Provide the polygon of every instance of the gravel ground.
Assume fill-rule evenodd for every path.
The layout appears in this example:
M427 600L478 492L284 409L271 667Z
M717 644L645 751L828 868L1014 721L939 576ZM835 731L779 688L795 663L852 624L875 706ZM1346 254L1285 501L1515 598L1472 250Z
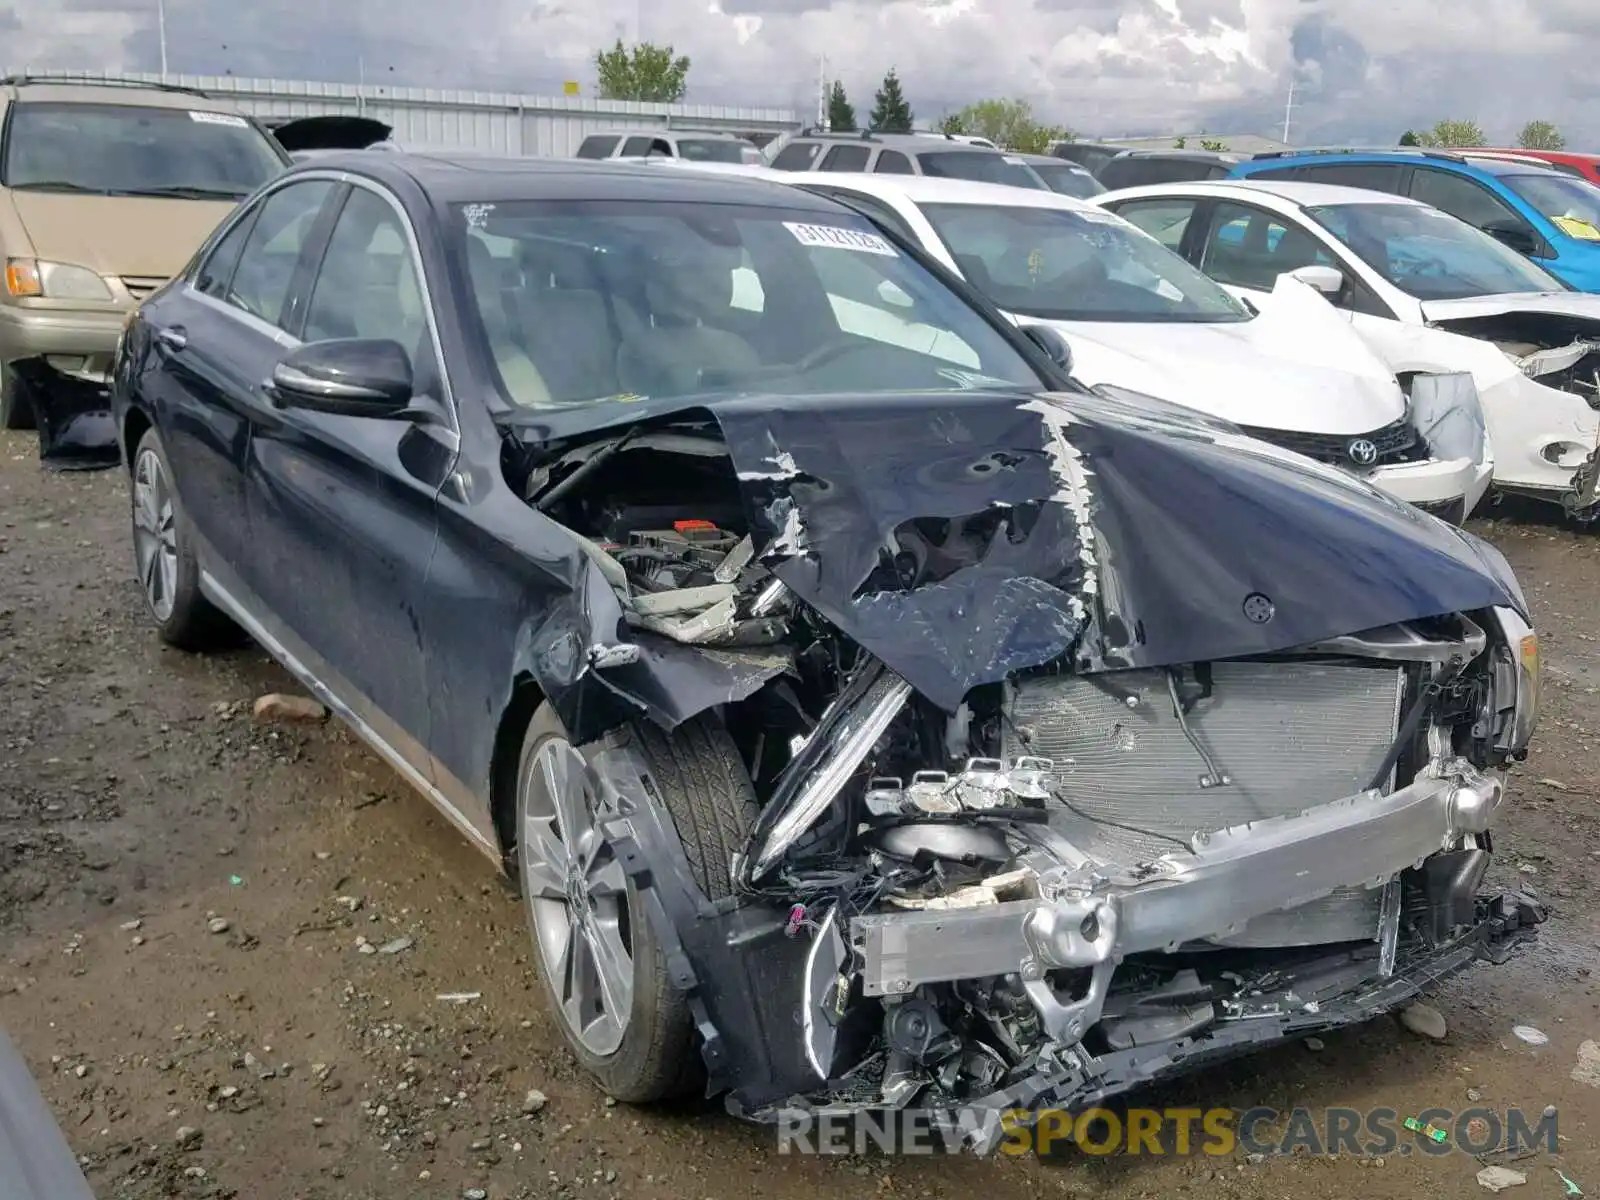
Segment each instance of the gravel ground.
M339 725L254 722L252 701L293 683L254 648L205 659L162 648L144 621L131 575L122 475L41 473L32 437L0 433L0 1021L22 1049L102 1200L167 1197L321 1198L870 1196L985 1197L1461 1197L1481 1193L1473 1158L1203 1158L778 1158L771 1133L729 1120L714 1105L656 1111L609 1105L576 1069L535 992L521 912L483 860ZM1547 701L1536 751L1516 781L1494 868L1502 885L1521 875L1554 909L1538 945L1502 968L1477 967L1430 999L1450 1023L1443 1041L1418 1038L1391 1020L1253 1058L1146 1096L1152 1105L1468 1107L1472 1104L1560 1109L1561 1153L1522 1160L1517 1200L1564 1195L1559 1170L1600 1195L1600 1090L1571 1076L1583 1041L1600 1036L1594 983L1600 779L1593 752L1600 719L1600 538L1522 514L1476 524L1512 559L1533 601L1546 645ZM1520 1023L1546 1031L1548 1045L1528 1046L1510 1033Z

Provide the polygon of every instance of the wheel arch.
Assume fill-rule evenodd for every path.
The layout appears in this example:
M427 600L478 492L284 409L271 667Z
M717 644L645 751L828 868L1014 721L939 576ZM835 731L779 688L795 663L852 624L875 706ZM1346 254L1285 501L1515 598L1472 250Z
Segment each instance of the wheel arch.
M523 740L530 721L545 699L545 693L529 672L520 672L513 680L509 700L501 711L493 740L489 784L490 814L500 852L502 869L514 885L519 877L515 868L517 781Z
M123 419L121 432L124 464L125 468L131 472L133 468L135 450L145 433L154 426L148 413L138 406L131 406Z

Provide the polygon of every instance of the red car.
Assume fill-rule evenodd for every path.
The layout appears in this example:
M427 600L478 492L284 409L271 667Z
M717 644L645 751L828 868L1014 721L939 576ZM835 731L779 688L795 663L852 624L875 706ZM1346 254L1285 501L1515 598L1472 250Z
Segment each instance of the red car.
M1532 160L1545 163L1556 169L1568 174L1577 176L1600 186L1600 154L1592 154L1557 151L1519 149L1475 149L1466 153L1511 157L1521 160Z

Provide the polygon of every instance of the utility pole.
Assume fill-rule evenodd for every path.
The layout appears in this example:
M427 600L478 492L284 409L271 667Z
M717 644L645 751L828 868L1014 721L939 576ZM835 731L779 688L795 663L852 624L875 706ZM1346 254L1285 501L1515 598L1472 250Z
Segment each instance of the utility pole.
M159 46L160 56L160 74L162 82L166 82L168 75L168 54L166 30L166 21L165 0L156 0L157 6Z
M819 128L829 130L829 83L827 71L827 60L825 54L819 54L818 118L817 123Z
M1289 144L1291 121L1294 101L1295 82L1291 77L1284 115L1282 135L1282 140L1285 144Z

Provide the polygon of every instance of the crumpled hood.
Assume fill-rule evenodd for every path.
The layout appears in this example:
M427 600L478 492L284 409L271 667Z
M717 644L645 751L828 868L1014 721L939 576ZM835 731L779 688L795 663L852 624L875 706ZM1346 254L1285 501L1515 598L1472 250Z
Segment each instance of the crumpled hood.
M1140 391L1247 426L1339 435L1365 434L1402 418L1406 401L1394 375L1334 308L1305 285L1289 281L1307 296L1277 293L1259 298L1260 314L1249 321L1231 323L1047 322L1066 336L1074 354L1073 375L1089 385L1108 383Z
M1508 566L1492 547L1374 489L1175 409L1103 396L977 392L957 394L647 401L514 418L544 440L693 411L710 412L730 449L761 560L799 596L938 705L953 711L971 689L1070 652L1080 672L1169 665L1275 652L1387 624L1498 605L1524 608ZM911 523L939 547L916 586L903 586L882 566Z
M1590 319L1600 322L1600 295L1578 292L1556 291L1548 292L1511 293L1459 299L1422 300L1420 304L1424 317L1430 322L1489 317L1509 314L1538 313Z

